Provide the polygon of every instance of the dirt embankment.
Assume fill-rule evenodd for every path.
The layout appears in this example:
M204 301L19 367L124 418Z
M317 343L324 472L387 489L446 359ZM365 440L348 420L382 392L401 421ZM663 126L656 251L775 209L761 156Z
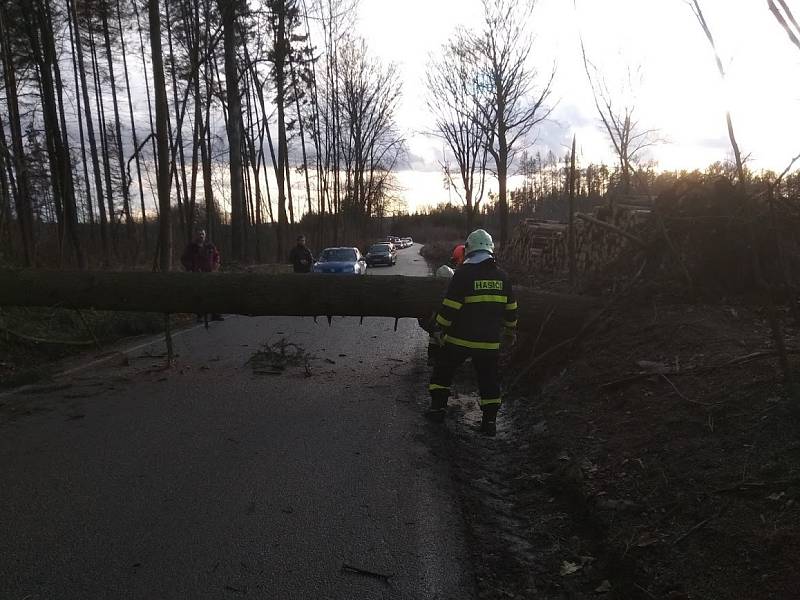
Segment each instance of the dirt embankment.
M164 315L155 313L118 312L87 310L79 311L60 308L8 307L0 309L0 389L15 387L48 379L53 374L54 362L85 352L101 352L113 343L126 338L163 331L164 325ZM194 321L194 315L171 315L171 320L176 327Z
M518 390L506 402L503 417L511 422L511 432L494 440L483 440L459 427L448 438L464 498L466 518L474 541L476 566L481 598L758 599L791 599L800 591L800 438L800 403L782 383L765 310L738 303L690 304L653 299L612 310L601 329L583 343L571 360L535 377L529 389ZM791 352L798 350L796 323L785 332Z

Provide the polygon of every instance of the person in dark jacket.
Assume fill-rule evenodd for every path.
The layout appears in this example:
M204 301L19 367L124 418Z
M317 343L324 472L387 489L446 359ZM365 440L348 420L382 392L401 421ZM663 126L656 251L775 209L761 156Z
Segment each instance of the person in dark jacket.
M314 260L313 255L306 245L306 240L305 236L301 235L297 237L297 245L290 251L289 261L293 266L294 273L310 273Z
M496 434L496 416L501 403L500 377L498 371L498 359L503 333L514 344L518 308L508 276L497 267L493 253L494 247L491 235L479 228L468 236L465 250L466 257L461 267L455 271L435 320L439 329L435 334L441 346L437 356L429 387L431 406L425 414L431 421L440 422L444 420L451 384L455 371L469 357L476 371L481 401L482 419L480 430L491 437Z
M186 247L181 257L181 263L186 270L192 272L213 272L218 270L220 266L220 253L214 244L207 240L205 229L197 229L193 239ZM217 321L223 321L224 319L219 313L212 313L211 319ZM198 321L203 320L203 315L198 313Z

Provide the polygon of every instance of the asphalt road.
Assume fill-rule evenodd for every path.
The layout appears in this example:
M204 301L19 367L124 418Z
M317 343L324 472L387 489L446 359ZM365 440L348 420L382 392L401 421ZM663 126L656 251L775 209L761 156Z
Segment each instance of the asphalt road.
M228 317L225 322L191 328L176 335L177 366L164 371L162 342L141 343L116 356L115 363L87 363L53 384L0 395L0 599L122 598L407 599L473 599L474 583L464 539L461 512L449 481L449 469L424 443L431 431L418 412L425 401L425 335L412 320L378 319L334 318L329 327L325 318ZM426 275L427 268L416 247L400 251L397 267L369 270L373 274ZM269 345L270 353L255 354Z

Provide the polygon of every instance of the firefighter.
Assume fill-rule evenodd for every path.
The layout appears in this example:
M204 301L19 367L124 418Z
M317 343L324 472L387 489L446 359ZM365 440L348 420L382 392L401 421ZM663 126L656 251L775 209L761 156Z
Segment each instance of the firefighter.
M461 266L465 259L465 244L459 244L454 247L451 257L450 263L453 268L457 268Z
M435 365L437 356L441 349L442 345L442 333L441 329L436 322L437 312L433 312L428 320L425 322L420 321L420 324L425 331L429 333L429 339L427 353L427 364L431 366ZM442 265L435 271L435 278L452 279L454 271L449 265Z
M444 420L451 382L456 370L467 358L471 359L476 372L481 400L482 419L480 429L482 433L491 436L496 434L496 416L501 403L501 394L498 369L498 358L503 332L512 346L516 339L517 305L508 276L497 267L494 256L494 246L491 236L481 228L470 233L465 244L465 261L452 278L436 318L436 324L440 329L441 349L438 353L429 386L431 405L424 415L431 420L439 423Z

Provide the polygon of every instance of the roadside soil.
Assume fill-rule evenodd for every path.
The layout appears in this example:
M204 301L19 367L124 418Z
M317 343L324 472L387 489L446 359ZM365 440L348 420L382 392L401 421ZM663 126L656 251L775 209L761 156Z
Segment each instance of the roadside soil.
M481 598L756 599L795 599L800 589L800 435L800 398L792 398L783 383L774 353L766 311L741 301L699 305L655 297L618 304L599 329L586 339L568 361L536 373L508 397L500 417L505 423L494 440L480 437L469 428L476 421L475 398L462 397L472 387L466 370L452 411L455 415L438 442L448 449L460 485ZM505 376L512 378L529 359L530 345L522 345ZM797 327L783 314L789 350L796 350ZM797 367L796 354L790 354L791 365Z
M142 335L162 332L164 327L164 315L157 313L117 312L88 310L82 311L54 308L7 307L0 310L0 390L48 380L52 376L60 361L89 353L94 355L108 353L116 342ZM195 315L171 315L172 324L175 329L194 323Z

